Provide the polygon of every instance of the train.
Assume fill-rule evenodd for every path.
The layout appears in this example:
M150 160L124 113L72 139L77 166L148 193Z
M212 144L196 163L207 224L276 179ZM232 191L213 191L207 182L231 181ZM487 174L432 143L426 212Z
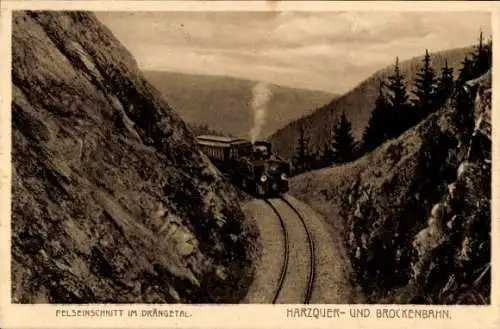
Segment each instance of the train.
M264 140L252 141L244 139L209 135L201 135L197 137L197 142L201 149L218 169L236 185L246 192L260 198L280 196L288 192L289 187L288 178L291 172L291 167L290 163L272 153L270 142Z

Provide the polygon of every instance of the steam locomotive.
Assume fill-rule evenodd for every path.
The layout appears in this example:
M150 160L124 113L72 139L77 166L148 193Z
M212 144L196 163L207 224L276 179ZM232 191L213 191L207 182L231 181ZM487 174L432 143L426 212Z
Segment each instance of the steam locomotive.
M232 138L208 135L201 135L196 138L203 152L209 157L213 164L231 180L245 191L250 193L258 197L263 197L278 196L288 191L288 179L291 169L289 163L271 153L271 144L266 141L257 141L253 142L244 139Z

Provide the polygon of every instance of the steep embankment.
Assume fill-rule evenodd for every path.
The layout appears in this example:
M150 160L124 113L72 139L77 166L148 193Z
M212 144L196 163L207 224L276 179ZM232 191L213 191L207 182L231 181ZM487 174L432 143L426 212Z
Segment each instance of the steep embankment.
M396 139L389 141L371 153L354 162L304 174L292 179L291 191L321 213L336 231L344 231L344 243L356 274L352 280L362 287L371 302L426 303L462 303L481 304L490 302L490 246L491 130L491 74L487 74L471 84L471 97L475 98L475 106L467 111L461 111L451 102L417 126Z
M311 114L292 122L275 132L270 138L276 151L281 155L288 158L293 157L299 136L299 129L302 124L306 129L306 133L310 140L309 144L312 150L321 149L330 136L336 118L344 112L351 123L355 138L359 140L369 120L371 112L374 108L376 99L378 95L379 81L385 79L393 73L394 67L392 65L377 72L344 95L336 98L326 105L318 109ZM431 65L438 75L446 59L450 67L455 68L454 73L457 74L461 62L468 53L472 51L472 47L444 51L431 54ZM413 81L422 62L423 56L400 62L400 70L404 75L408 85L408 92L412 89Z
M254 115L252 107L252 89L256 82L247 80L221 76L197 75L192 75L169 72L155 71L145 71L145 76L155 87L165 95L169 103L187 123L206 124L210 128L225 134L230 134L244 138L249 138L249 133L254 123ZM266 136L296 119L328 103L335 96L325 92L291 88L277 85L269 85L269 90L272 95L267 105L268 109L260 137Z
M14 302L85 303L100 302L237 302L244 294L250 278L250 248L257 241L252 228L245 220L234 193L198 150L193 136L156 90L143 78L133 58L105 27L89 12L15 12L13 16L12 51L12 141L12 297Z

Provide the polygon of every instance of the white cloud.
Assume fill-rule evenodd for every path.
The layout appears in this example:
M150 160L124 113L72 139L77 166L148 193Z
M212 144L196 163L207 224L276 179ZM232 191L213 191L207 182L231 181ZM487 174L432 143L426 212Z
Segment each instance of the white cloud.
M181 12L146 13L98 13L98 17L106 24L134 55L142 68L206 74L227 75L313 89L320 89L335 92L345 92L378 69L392 62L395 57L409 58L420 54L427 48L433 51L469 45L476 41L480 27L487 34L491 33L489 13L471 12L322 12Z

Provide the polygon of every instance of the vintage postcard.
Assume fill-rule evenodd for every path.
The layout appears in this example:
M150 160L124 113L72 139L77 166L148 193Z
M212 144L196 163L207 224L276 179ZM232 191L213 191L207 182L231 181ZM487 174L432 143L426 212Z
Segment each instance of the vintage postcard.
M496 120L500 98L498 91L500 4L485 2L125 1L1 1L1 72L0 151L1 253L0 328L392 328L500 328L498 164Z

